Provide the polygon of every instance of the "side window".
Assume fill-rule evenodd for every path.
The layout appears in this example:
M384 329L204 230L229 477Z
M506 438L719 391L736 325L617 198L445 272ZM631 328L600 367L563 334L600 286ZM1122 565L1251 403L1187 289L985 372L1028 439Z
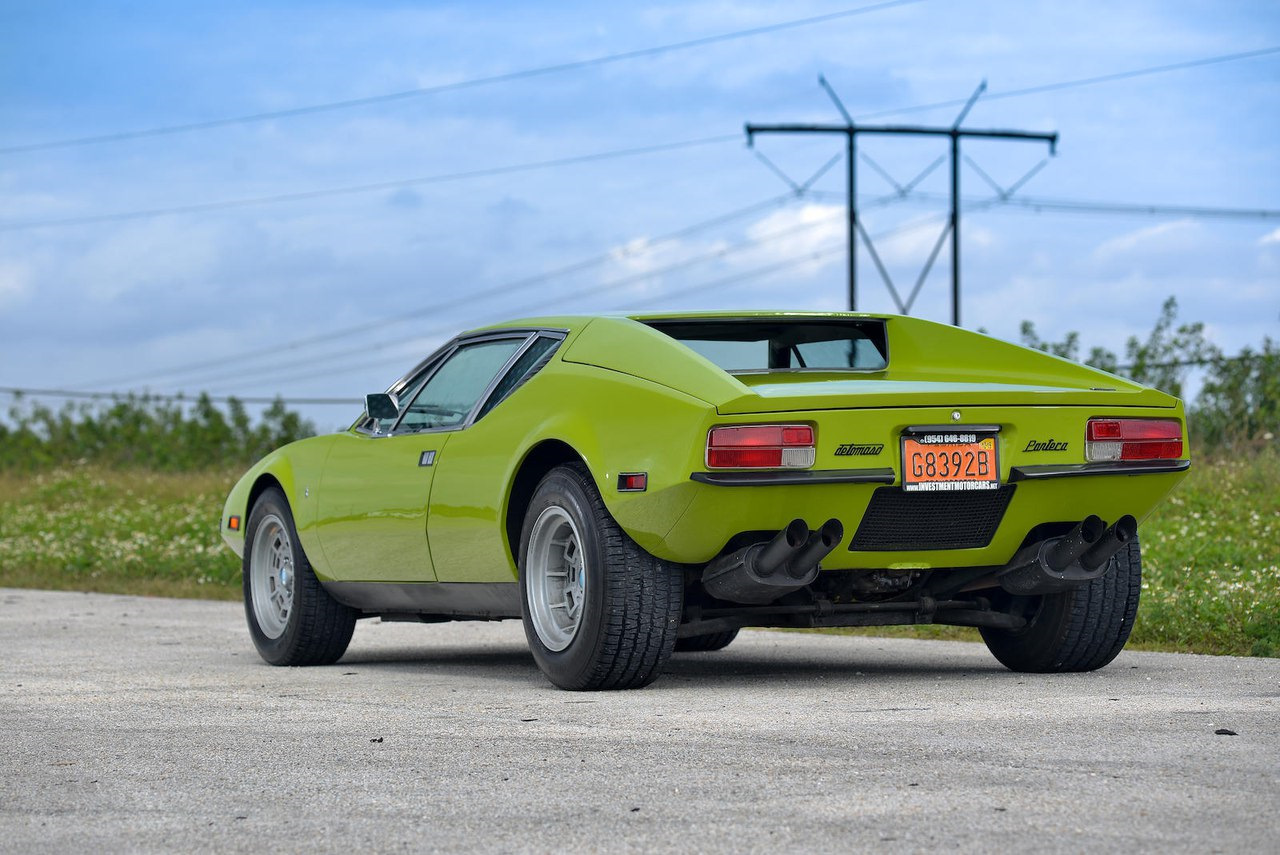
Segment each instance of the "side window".
M405 411L396 429L407 432L456 426L462 423L501 369L525 341L527 336L521 336L466 344L459 347L422 387Z
M543 335L538 337L520 357L497 385L477 417L482 417L494 408L517 389L530 377L544 366L563 339Z

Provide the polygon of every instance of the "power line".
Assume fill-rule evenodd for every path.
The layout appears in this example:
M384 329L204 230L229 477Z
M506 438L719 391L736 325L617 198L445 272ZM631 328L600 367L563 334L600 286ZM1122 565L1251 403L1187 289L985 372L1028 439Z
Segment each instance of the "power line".
M359 398L208 395L159 394L130 392L99 392L0 386L0 393L23 397L123 401L132 399L143 402L194 403L203 397L212 403L269 404L358 406ZM782 269L843 252L845 243L840 242L791 259L663 294L659 297L629 304L624 309L631 310L653 303L692 293L713 290L732 284L763 276ZM1204 367L1224 362L1243 362L1268 358L1267 354L1243 354L1235 356L1212 359L1185 360L1146 364L1147 368ZM1115 371L1131 371L1135 364L1115 366ZM881 240L889 234L885 233L875 237Z
M1280 53L1280 45L1238 53L1220 55L1162 65L1153 66L1065 81L1054 82L1018 89L985 93L983 97L987 100L1005 99L1097 84L1240 60ZM859 115L859 120L959 106L963 106L969 99L959 98L902 108L882 110Z
M1280 218L1280 209L1255 209L1139 203L1112 203L1078 200L1049 199L1034 197L1021 197L1005 200L1005 204L1027 208L1037 211L1049 211L1083 213L1167 215L1195 218L1234 219L1271 219Z
M301 107L107 134L25 144L0 148L0 155L89 145L176 134L354 108L485 86L647 57L832 21L920 2L924 0L889 0L882 2L820 15L657 46L573 61L559 63L438 85L411 89L371 96L314 104Z
M367 184L213 202L19 223L0 223L0 231L79 225L180 214L201 213L252 206L370 192L428 183L435 183L516 172L707 144L736 139L736 135L723 135L694 140L524 164ZM999 92L985 92L983 97L988 100L1009 98L1107 82L1280 53L1280 45L1252 51L1211 57ZM950 107L967 104L969 99L952 99L932 103L872 112L858 116L857 120ZM0 148L0 154L29 150L107 141L111 139L154 134L144 131L106 137L95 137L15 148ZM166 133L245 120L258 120L252 116L200 124L171 127L177 130L152 129ZM863 9L870 10L894 4L887 3ZM271 119L277 114L255 114ZM408 97L395 94L381 98ZM834 15L857 14L857 10ZM923 0L898 0L903 3ZM483 78L489 83L498 79ZM350 102L334 102L340 106Z
M1078 213L1164 215L1198 218L1239 219L1280 219L1280 209L1259 209L1133 202L1112 203L1092 200L1061 199L1022 196L999 199L963 197L962 201L967 206L982 210L1007 206L1016 206L1039 211ZM900 195L904 200L939 201L949 198L942 194L917 191ZM832 191L811 191L812 197L822 199L844 199L844 194Z
M315 397L285 398L277 396L218 396L204 395L188 396L181 394L157 394L146 392L99 392L53 389L40 389L0 386L0 394L46 398L78 399L119 401L132 399L144 402L194 403L203 397L213 403L272 404L278 402L296 405L342 405L349 406L360 403L356 398L335 398Z
M172 377L266 356L275 356L291 351L397 325L459 306L541 283L622 258L633 256L686 236L791 202L797 198L794 193L789 192L749 204L648 239L641 245L630 242L582 260L537 274L510 281L443 303L427 305L401 312L395 315L240 353L182 364L162 371L93 381L83 384L90 387L113 386Z
M627 308L634 308L652 302L659 302L690 293L715 289L737 282L761 276L827 256L843 248L841 244L823 248L748 271L742 272L684 289L664 292L654 298L628 304ZM326 377L366 370L388 364L391 360L386 357L373 361L326 371ZM616 282L602 288L584 289L555 297L557 302L572 301L595 295L606 289L613 289L619 286ZM877 239L883 239L900 233L935 224L933 218L924 221L903 225L877 235ZM314 370L276 378L277 383L288 383L316 379ZM542 311L546 304L540 303L528 308L512 310L511 315L515 316L534 311ZM481 325L474 322L470 324L450 326L448 331ZM658 271L652 271L647 275L652 275Z
M450 173L332 188L167 207L16 223L0 223L0 232L140 219L167 215L200 213L261 205L381 191L406 187L464 180L656 153L739 140L738 134L729 134L538 161Z
M724 258L799 233L808 231L834 219L833 215L779 230L750 240L704 252L661 267L622 277L608 282L593 284L566 294L555 295L552 304L585 298L622 289L655 277L665 275L710 261ZM297 367L317 365L406 344L402 340L359 345L341 350L302 358L274 365L270 370L277 372ZM246 368L238 366L232 371L221 371L215 374L195 377L184 382L217 384L221 380L242 379ZM519 309L504 310L505 316L518 316L533 313L548 314L548 303L544 297ZM446 310L475 302L476 294L435 305L422 313L437 314ZM451 333L459 328L458 322L434 326L419 333L419 339L442 333ZM464 325L469 327L477 325L478 321ZM489 289L505 293L508 289Z

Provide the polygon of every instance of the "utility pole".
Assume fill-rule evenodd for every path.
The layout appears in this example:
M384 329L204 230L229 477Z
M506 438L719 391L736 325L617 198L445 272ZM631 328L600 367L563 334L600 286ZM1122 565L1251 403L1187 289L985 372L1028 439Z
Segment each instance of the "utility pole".
M1050 156L1055 153L1058 134L1011 130L974 130L960 127L968 113L987 86L984 80L949 127L932 127L913 125L858 125L825 78L820 75L819 83L831 98L844 120L844 124L785 124L759 125L748 123L745 127L748 145L753 147L755 135L770 133L805 133L844 134L846 139L848 229L848 290L850 311L857 311L857 240L860 235L896 303L904 314L908 313L946 238L950 236L952 253L952 324L960 326L960 184L959 167L961 159L960 140L965 137L1044 142L1048 143ZM859 220L856 194L857 138L859 134L898 136L941 136L950 138L950 165L951 169L950 216L909 298L903 301L880 260L869 235ZM973 163L969 161L988 183L996 187L1000 200L1004 201L1043 166L1043 161L1008 189L1000 188ZM936 166L937 161L904 187L895 182L876 164L868 159L872 166L896 186L900 195L904 196Z

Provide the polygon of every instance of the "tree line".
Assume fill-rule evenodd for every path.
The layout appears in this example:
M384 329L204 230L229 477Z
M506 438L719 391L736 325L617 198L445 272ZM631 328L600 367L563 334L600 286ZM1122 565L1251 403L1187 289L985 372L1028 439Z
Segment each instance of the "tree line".
M1079 332L1070 332L1059 342L1041 340L1030 320L1020 325L1023 345L1096 367L1182 398L1187 380L1193 370L1204 370L1203 382L1195 398L1187 403L1188 430L1194 449L1207 452L1258 449L1271 445L1280 433L1280 344L1267 336L1259 349L1246 347L1238 354L1228 355L1205 338L1203 323L1178 323L1177 299L1170 297L1163 305L1152 331L1144 338L1132 335L1125 344L1123 359L1117 352L1094 346L1082 360Z

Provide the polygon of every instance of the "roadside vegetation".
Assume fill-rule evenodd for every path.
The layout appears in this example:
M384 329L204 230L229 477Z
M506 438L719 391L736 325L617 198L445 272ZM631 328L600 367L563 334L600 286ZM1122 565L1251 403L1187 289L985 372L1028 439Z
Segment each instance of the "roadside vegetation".
M239 562L220 540L217 521L225 496L243 468L270 449L314 432L314 428L278 401L255 422L233 401L224 412L203 396L186 405L130 397L99 405L70 405L58 410L17 398L0 424L0 586L225 599L240 598ZM1237 655L1280 656L1280 368L1280 349L1268 338L1260 349L1227 358L1205 341L1199 324L1176 325L1176 303L1168 302L1147 340L1130 339L1123 358L1096 347L1085 361L1181 395L1188 368L1204 367L1205 381L1189 415L1195 465L1181 487L1142 525L1144 590L1131 647ZM976 639L976 632L943 627L877 628L849 631L861 634ZM1044 342L1027 323L1023 343L1069 358L1079 358L1079 337L1073 333L1060 343Z

